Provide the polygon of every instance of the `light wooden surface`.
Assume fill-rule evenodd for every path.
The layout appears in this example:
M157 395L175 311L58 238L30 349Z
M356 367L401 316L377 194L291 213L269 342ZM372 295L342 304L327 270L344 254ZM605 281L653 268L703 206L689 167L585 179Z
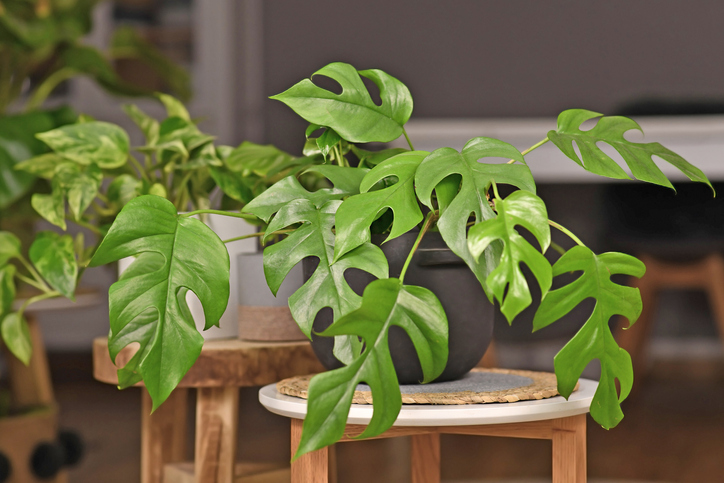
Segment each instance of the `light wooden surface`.
M234 474L234 483L289 483L291 478L289 466L271 463L237 463ZM193 462L182 462L184 463L171 464L167 465L164 470L164 478L163 483L197 483Z
M411 477L412 483L440 483L440 437L438 433L428 433L424 434L416 434L411 437Z
M141 482L162 482L164 465L179 462L186 460L185 445L187 433L188 390L180 389L174 390L164 403L152 413L152 401L145 387L141 392L142 401L141 444Z
M319 450L305 454L292 462L291 469L291 483L329 483L328 450L328 446ZM291 455L294 456L298 448L302 432L303 420L295 419L291 419Z
M629 325L626 319L620 318L616 338L620 346L631 355L635 374L639 376L634 380L637 386L643 377L646 367L647 345L653 330L658 295L660 291L672 289L701 289L707 294L721 341L724 343L724 258L718 254L712 254L701 260L690 263L678 263L662 261L644 253L638 256L646 266L646 273L641 279L631 278L630 285L639 289L643 305L642 313L632 329L625 329Z
M210 483L234 483L235 459L237 444L238 411L239 391L238 387L222 387L220 388L199 388L197 396L196 431L195 452L195 473L197 482Z
M52 407L47 407L24 415L4 418L0 418L0 452L6 456L12 465L10 478L4 483L67 483L67 476L65 471L60 471L55 477L48 479L40 479L32 473L30 465L32 452L38 444L44 442L51 443L57 441L58 419L57 410Z
M296 375L315 373L324 370L314 354L308 342L249 342L236 339L207 340L199 357L192 368L180 382L178 387L249 387L266 385ZM127 363L136 351L130 346L120 352L114 365L109 356L107 337L94 339L93 352L94 378L102 382L117 385L116 371Z

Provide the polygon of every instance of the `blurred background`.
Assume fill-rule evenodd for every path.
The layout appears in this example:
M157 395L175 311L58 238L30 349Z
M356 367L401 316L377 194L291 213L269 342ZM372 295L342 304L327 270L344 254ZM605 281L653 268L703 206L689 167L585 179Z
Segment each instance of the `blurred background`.
M203 131L216 135L221 143L236 145L244 141L271 143L296 155L302 150L306 123L285 106L268 99L332 61L345 61L360 69L381 68L409 86L416 103L408 130L417 147L450 145L459 149L465 139L480 135L498 137L524 149L542 138L564 108L583 108L607 114L629 114L645 128L647 141L660 141L703 169L713 181L724 181L724 61L718 58L724 44L724 4L715 1L613 0L606 2L576 2L568 0L453 1L369 0L363 2L320 0L213 0L127 0L99 3L92 12L93 28L85 42L100 48L107 46L116 27L129 27L191 73L193 95L188 107ZM625 420L608 433L589 421L589 478L604 481L716 482L722 479L724 437L724 349L710 301L702 291L665 291L656 303L653 333L649 336L641 382L624 406ZM543 149L528 157L534 175L540 175L539 193L548 204L550 217L576 232L594 250L618 249L634 253L646 252L686 261L721 251L724 208L705 186L677 183L678 195L664 188L631 189L634 183L612 183L593 177L570 176L556 169L562 155ZM91 340L108 332L107 304L104 297L89 307L45 312L39 316L61 408L61 423L78 431L87 443L86 456L70 474L70 481L137 482L140 462L140 397L137 388L121 392L91 380ZM443 481L550 481L550 442L448 436L443 439ZM500 320L496 328L498 362L502 367L551 370L553 357L576 322L530 336L530 318L511 327ZM339 449L340 481L405 481L408 477L406 441L359 442ZM255 390L242 391L240 454L246 459L285 460L288 449L288 421L266 413L257 403ZM90 79L78 78L62 83L45 102L47 106L68 104L79 112L133 129L118 107L127 99L109 94ZM169 83L134 61L117 61L113 67L121 78L152 90L169 90ZM104 294L116 276L114 269L102 268L89 271L83 284ZM152 114L161 115L162 107L151 99L133 101Z

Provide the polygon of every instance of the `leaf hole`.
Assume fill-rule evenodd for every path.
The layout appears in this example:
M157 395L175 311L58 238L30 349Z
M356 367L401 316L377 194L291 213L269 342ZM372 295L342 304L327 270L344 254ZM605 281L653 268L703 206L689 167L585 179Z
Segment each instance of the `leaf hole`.
M585 121L579 126L579 130L583 132L591 131L597 124L600 118L594 118Z
M357 295L362 296L367 285L376 279L375 276L363 270L356 268L349 268L344 273L344 277L347 283L350 287Z
M317 86L321 88L329 91L337 95L341 95L344 89L341 84L337 81L325 75L317 74L312 79L313 83Z
M366 88L370 95L372 102L379 107L383 106L382 105L382 101L379 87L371 80L365 77L361 77L362 80Z
M607 143L600 141L595 144L601 151L619 165L621 168L628 176L633 178L631 171L627 164L621 155L614 147Z

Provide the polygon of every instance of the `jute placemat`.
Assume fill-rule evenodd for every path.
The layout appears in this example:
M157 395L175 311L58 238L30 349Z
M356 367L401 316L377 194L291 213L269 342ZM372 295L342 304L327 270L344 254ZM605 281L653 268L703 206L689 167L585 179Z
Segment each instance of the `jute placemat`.
M475 368L460 380L422 385L400 385L403 404L432 404L455 405L490 403L502 403L549 398L558 395L556 378L554 373L518 370ZM281 394L308 399L307 391L312 375L288 378L277 383L277 389ZM372 404L372 394L368 386L360 384L354 394L353 404Z

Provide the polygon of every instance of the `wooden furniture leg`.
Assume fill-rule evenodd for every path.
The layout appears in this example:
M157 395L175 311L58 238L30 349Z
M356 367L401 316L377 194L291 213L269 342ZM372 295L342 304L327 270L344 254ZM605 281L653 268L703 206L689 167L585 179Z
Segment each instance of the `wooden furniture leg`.
M291 483L328 483L328 446L319 450L304 455L293 461L291 465ZM301 438L302 432L303 420L299 419L291 419L291 447L292 457L296 452Z
M22 362L13 356L7 357L8 370L14 404L20 407L26 406L55 405L54 395L46 353L40 329L36 320L31 314L27 314L26 318L29 326L33 350L29 365L25 366Z
M411 479L412 483L440 483L440 437L439 433L430 433L426 434L420 434L411 436Z
M586 415L579 415L566 418L552 420L552 443L553 483L585 483L587 479L586 474L587 470L586 453Z
M141 470L141 483L162 483L164 464L185 461L186 457L185 452L188 390L183 388L176 388L164 403L152 413L152 401L147 391L144 387L142 391Z
M708 264L709 278L709 282L707 285L707 294L711 305L713 309L715 322L719 333L720 340L724 343L724 260L720 255L716 254L711 256Z
M233 483L234 479L235 460L237 444L237 434L239 391L239 387L210 387L212 388L198 388L196 426L195 457L195 469L196 483Z

